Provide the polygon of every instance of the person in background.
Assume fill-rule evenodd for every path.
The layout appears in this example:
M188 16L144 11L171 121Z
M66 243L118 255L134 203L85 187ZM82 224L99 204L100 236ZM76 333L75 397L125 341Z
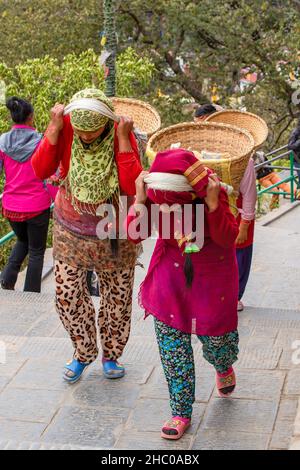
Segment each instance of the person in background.
M238 307L238 311L244 311L244 306L242 299L248 282L251 269L253 250L255 220L257 196L256 181L256 175L253 158L250 159L239 187L239 196L237 202L237 206L239 210L239 214L237 220L239 227L239 234L236 241L236 250L239 272L239 286Z
M298 178L298 188L300 188L300 118L297 125L297 126L292 133L289 140L288 147L290 151L291 149L294 153L294 165L296 169Z
M239 272L239 284L238 311L242 311L244 307L242 300L249 278L251 268L253 251L254 229L257 196L256 181L256 176L253 159L251 158L248 164L241 182L239 190L239 196L237 201L237 205L239 212L237 219L239 226L239 233L236 242L236 250ZM209 116L222 109L219 105L205 104L196 109L194 116L194 122L204 122Z
M28 255L28 265L24 288L24 291L41 292L41 281L44 258L46 247L50 212L51 198L43 181L36 176L31 165L32 156L41 141L42 136L34 129L34 109L29 102L17 97L11 97L6 104L14 124L11 130L0 137L0 171L4 169L5 183L2 204L3 216L8 219L12 229L16 233L17 241L6 265L1 275L1 285L3 289L14 290L21 267Z
M279 191L281 190L287 193L291 194L291 187L290 183L281 183L281 177L272 168L266 166L256 169L256 177L262 187L268 188L277 183L279 184L272 191ZM254 157L254 162L255 166L269 161L268 160L263 151L256 151ZM273 194L270 203L270 210L277 208L279 204L279 194ZM297 188L295 188L294 193L295 197L298 197ZM296 158L295 161L296 164Z
M198 123L205 121L210 115L215 113L220 110L220 106L218 110L215 105L213 105L209 103L198 107L195 112L194 115L194 121L195 123L199 122Z

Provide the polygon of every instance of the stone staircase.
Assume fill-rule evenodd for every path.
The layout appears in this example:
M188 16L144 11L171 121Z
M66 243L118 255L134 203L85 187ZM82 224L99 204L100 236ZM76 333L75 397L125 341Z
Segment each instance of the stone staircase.
M71 388L62 382L60 372L63 362L73 354L70 344L54 310L52 294L33 294L2 291L0 295L1 303L0 326L0 343L5 344L7 348L6 364L0 365L0 449L73 449L82 448L105 449L135 449L150 445L149 449L172 449L171 445L160 440L158 431L163 417L168 415L168 395L161 368L151 319L144 321L140 310L135 307L132 334L123 360L127 367L127 375L123 382L113 383L105 381L101 375L100 364L94 364L83 381ZM292 363L292 342L300 337L300 316L297 310L250 307L242 314L240 323L241 349L240 359L237 365L239 385L234 398L228 405L216 396L213 370L202 359L200 343L194 340L198 384L195 408L195 423L189 434L176 445L176 449L195 449L218 448L280 449L287 448L293 435L293 427L300 390L300 368ZM221 430L224 425L231 431L224 434ZM145 433L138 432L143 428L150 430Z
M194 349L197 367L197 388L194 423L190 430L182 440L176 443L164 442L159 436L160 426L169 413L167 388L162 373L151 319L143 321L143 313L137 305L138 287L146 272L137 267L132 333L123 360L127 368L127 374L123 381L111 383L103 379L99 362L90 367L84 380L72 388L62 382L60 372L62 365L72 354L71 345L57 317L53 303L54 282L51 273L44 281L42 294L0 291L0 344L6 347L6 364L0 364L0 449L145 449L196 449L288 449L292 441L292 448L299 447L300 417L294 426L300 392L300 366L295 359L294 341L300 341L300 301L297 288L300 280L300 237L300 207L296 205L294 209L267 226L257 225L253 269L245 300L248 307L240 316L241 353L237 366L238 388L233 399L224 401L216 397L213 369L203 361L199 342L194 338ZM142 262L147 267L155 241L149 240L145 244ZM96 307L99 299L93 299Z

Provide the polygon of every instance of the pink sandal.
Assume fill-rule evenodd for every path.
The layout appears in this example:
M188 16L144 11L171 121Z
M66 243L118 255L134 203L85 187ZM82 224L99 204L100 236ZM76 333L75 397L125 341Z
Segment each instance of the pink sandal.
M191 424L191 419L182 418L177 416L175 417L174 417L169 421L165 423L162 429L161 436L162 438L172 440L177 440L181 438L184 434Z
M220 397L225 398L227 398L231 396L235 389L236 385L236 378L234 370L232 368L225 374L221 374L217 373L216 378L216 383L218 391Z

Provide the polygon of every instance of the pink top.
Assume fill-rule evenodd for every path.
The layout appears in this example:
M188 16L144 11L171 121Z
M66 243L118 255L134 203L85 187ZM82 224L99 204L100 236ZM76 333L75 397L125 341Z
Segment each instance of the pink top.
M240 193L242 196L242 207L239 212L240 212L243 220L250 221L255 219L257 195L256 180L256 176L253 159L251 158L246 169L242 180L240 184Z
M253 243L254 238L255 218L257 196L256 181L256 176L253 159L251 157L242 180L240 184L240 192L239 197L237 203L239 210L239 214L237 220L239 226L242 220L249 222L248 233L247 239L244 243L237 245L237 249L242 249L251 246Z
M22 163L15 160L0 150L0 172L2 168L4 168L5 176L5 183L2 204L4 209L17 212L36 212L45 210L51 206L51 198L44 184L44 182L36 177L31 164L31 158ZM13 129L32 129L31 127L17 125L19 126L13 126Z

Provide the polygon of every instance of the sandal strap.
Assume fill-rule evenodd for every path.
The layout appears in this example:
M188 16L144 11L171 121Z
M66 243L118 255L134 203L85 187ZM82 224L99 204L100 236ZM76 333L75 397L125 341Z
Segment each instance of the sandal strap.
M75 359L72 360L72 361L66 364L65 369L65 370L70 371L77 375L77 374L82 372L88 365L87 363L82 363Z
M178 430L181 426L185 426L185 423L183 421L175 419L171 419L164 424L163 428L166 429L171 429Z
M117 371L125 369L124 368L124 366L120 364L116 361L107 361L103 363L103 366L106 370L108 368L112 370L117 370Z
M233 375L231 375L229 376L224 378L220 378L220 385L224 386L225 387L230 386L234 384L234 379Z
M217 386L220 391L225 388L233 386L237 385L236 384L236 378L234 370L232 373L225 377L221 377L217 375Z

